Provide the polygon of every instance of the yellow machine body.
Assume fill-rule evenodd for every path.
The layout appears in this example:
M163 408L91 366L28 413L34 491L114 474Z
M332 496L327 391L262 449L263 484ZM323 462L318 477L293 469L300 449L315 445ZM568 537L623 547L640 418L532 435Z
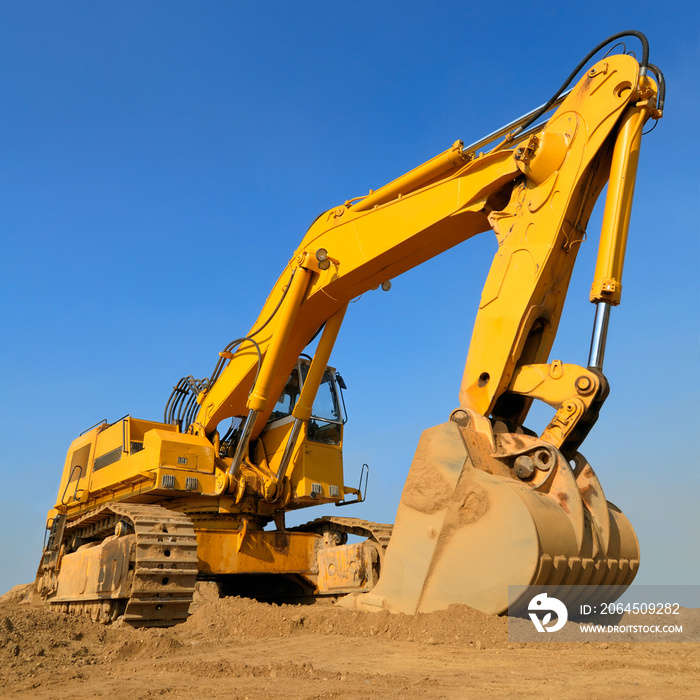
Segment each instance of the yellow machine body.
M578 448L595 421L608 389L602 371L549 360L576 256L596 201L609 179L608 196L591 300L611 305L619 304L622 270L642 125L656 110L657 87L631 55L613 55L596 64L560 102L548 121L485 152L469 151L460 143L368 196L327 210L313 223L272 290L250 332L222 350L213 374L206 380L183 379L174 389L162 423L127 418L99 425L75 440L67 456L56 504L49 514L49 537L37 578L37 590L47 601L112 619L120 614L135 624L168 624L181 619L194 576L223 579L232 575L277 575L298 580L312 593L353 593L347 603L360 608L411 611L439 609L457 601L497 614L507 609L507 585L589 584L592 597L598 584L627 586L638 568L639 554L635 533L620 511L606 502L600 483ZM481 232L494 230L499 246L483 289L455 412L448 423L425 431L408 474L394 528L349 518L327 518L287 530L283 515L293 509L363 499L360 490L343 484L341 380L328 362L350 300ZM555 414L541 437L522 427L534 399L552 406ZM179 561L166 576L157 568L168 558ZM313 357L301 354L322 329ZM365 535L365 543L346 544L348 534ZM105 591L122 606L104 604ZM161 611L172 597L171 616ZM89 580L76 572L90 568Z

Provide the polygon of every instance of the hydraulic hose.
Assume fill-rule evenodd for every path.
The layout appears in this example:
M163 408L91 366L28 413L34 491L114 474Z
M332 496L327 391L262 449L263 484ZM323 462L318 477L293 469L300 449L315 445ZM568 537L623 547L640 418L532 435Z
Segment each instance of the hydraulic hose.
M552 105L570 84L580 71L591 59L594 55L604 47L614 41L622 37L629 36L634 36L638 38L642 44L642 59L640 62L640 77L644 75L649 67L648 59L649 57L649 45L646 36L641 32L633 30L628 30L612 35L592 49L580 63L576 67L556 93L538 110L533 115L529 120L517 128L507 139L510 142L519 134L526 129L537 120L540 116L548 111Z

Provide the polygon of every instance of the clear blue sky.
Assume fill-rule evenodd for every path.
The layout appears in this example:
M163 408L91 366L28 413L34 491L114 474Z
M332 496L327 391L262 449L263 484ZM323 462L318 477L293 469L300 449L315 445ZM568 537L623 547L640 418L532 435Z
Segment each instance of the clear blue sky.
M621 306L613 311L605 367L613 392L583 450L597 471L609 497L635 524L642 546L641 584L700 582L697 455L698 379L697 67L700 63L698 10L682 2L490 3L360 0L313 2L23 2L0 4L0 206L2 307L0 356L3 382L0 511L0 591L32 579L39 559L46 511L53 504L66 451L73 437L102 418L136 417L158 419L174 382L185 374L205 376L223 345L249 329L274 281L317 213L386 183L461 139L468 143L545 101L589 49L609 35L628 28L648 33L652 61L664 70L668 85L666 116L643 143ZM454 407L478 298L496 243L486 234L395 280L390 293L369 293L350 308L332 360L347 380L346 483L355 484L363 461L372 467L369 500L348 514L391 522L421 429L445 421ZM585 364L594 310L587 301L597 238L595 215L573 282L553 358Z

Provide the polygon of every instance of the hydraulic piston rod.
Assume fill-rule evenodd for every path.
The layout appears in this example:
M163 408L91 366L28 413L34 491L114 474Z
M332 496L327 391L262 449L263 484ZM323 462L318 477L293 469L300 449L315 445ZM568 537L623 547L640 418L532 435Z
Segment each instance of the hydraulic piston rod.
M606 344L609 318L611 305L605 302L599 302L596 306L596 313L594 323L594 327L588 361L588 368L602 371Z
M246 419L242 433L231 465L228 471L231 476L236 476L242 462L247 452L248 447L252 431L259 412L255 410L250 410Z

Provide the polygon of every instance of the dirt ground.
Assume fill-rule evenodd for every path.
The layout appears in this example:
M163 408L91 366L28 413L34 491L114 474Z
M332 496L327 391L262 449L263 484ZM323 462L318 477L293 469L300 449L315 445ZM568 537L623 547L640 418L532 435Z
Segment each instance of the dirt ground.
M106 626L52 612L26 603L27 586L19 586L0 598L0 698L66 699L113 698L281 699L461 698L654 698L667 697L677 699L700 697L700 643L585 643L509 644L506 618L491 617L464 606L453 606L446 611L414 616L349 611L324 602L306 606L270 605L240 598L219 598L210 583L200 587L193 613L185 623L169 629L133 629L118 623Z

